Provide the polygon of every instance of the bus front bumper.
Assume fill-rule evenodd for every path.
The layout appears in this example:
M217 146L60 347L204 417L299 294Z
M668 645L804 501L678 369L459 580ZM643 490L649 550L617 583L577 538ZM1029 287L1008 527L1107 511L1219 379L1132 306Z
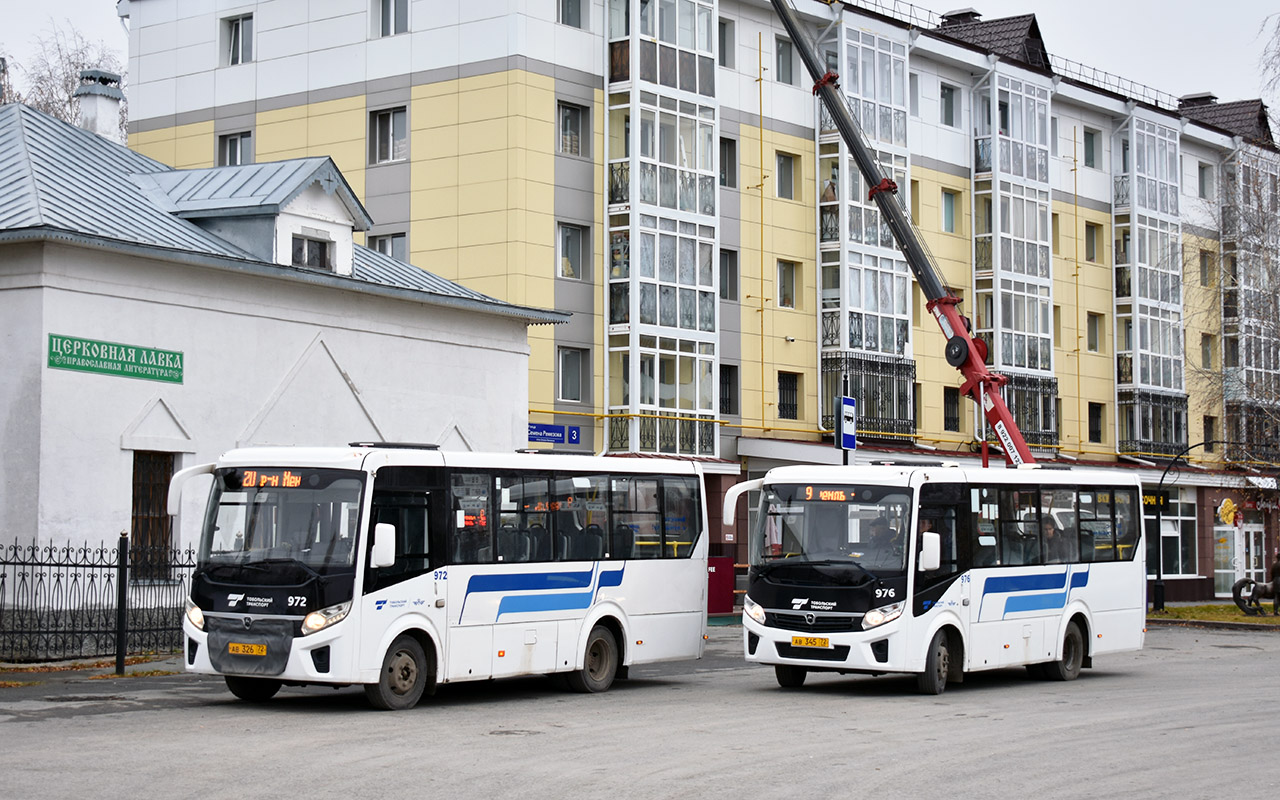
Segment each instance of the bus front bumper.
M748 661L763 664L799 666L815 670L880 673L893 672L907 672L906 638L896 620L868 631L846 632L809 632L776 628L764 626L743 614L744 654Z
M304 637L264 637L248 634L241 636L221 634L198 628L184 618L184 660L187 671L201 674L249 676L278 680L288 683L322 683L347 684L355 682L354 662L350 648L350 639L341 637L342 623Z

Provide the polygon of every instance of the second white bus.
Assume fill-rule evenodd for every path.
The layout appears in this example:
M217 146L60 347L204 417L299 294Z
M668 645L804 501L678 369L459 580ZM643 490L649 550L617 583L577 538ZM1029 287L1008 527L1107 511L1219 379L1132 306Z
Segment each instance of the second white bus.
M284 685L363 685L371 704L384 709L409 709L439 684L535 674L558 674L576 691L604 691L633 664L701 657L706 636L707 549L705 495L700 467L690 462L536 454L445 453L426 446L355 445L338 448L261 448L230 451L217 462L181 471L170 483L170 513L176 512L183 483L207 473L212 480L184 624L186 665L190 671L224 676L229 689L242 700L266 701Z
M971 672L1023 665L1037 678L1072 680L1100 654L1142 648L1146 605L1142 512L1138 480L1082 469L977 469L943 466L782 467L769 471L764 478L736 485L725 497L724 519L732 521L739 496L755 490L761 495L749 537L749 577L743 615L746 660L774 666L779 685L800 687L810 672L915 674L920 692L936 695Z

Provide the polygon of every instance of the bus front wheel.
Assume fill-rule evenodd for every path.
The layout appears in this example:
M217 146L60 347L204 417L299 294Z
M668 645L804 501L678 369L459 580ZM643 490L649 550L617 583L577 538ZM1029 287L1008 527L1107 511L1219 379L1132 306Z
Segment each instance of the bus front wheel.
M805 682L808 672L807 668L791 665L775 665L775 677L780 687L789 688L800 688Z
M1084 639L1077 622L1070 621L1065 631L1060 660L1042 664L1043 674L1051 680L1066 681L1073 680L1078 677L1083 663L1084 649Z
M401 635L393 641L384 658L378 683L366 684L364 688L367 699L376 708L384 710L404 710L414 707L423 695L428 680L432 680L426 656L420 643L411 636Z
M234 696L247 702L256 703L266 702L275 696L281 687L281 681L268 679L233 676L228 675L224 677L228 688Z
M940 695L945 691L950 664L950 656L946 634L940 630L933 637L926 656L925 670L917 676L917 688L920 693L930 695Z
M583 668L566 674L565 679L569 687L574 691L582 693L606 692L613 682L618 670L618 648L612 632L604 626L596 625L591 631L586 647Z

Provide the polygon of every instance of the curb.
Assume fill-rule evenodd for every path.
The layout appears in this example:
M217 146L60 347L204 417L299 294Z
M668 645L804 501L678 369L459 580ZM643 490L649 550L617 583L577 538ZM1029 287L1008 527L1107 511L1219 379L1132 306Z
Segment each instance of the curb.
M1216 621L1173 619L1156 618L1148 617L1146 621L1148 627L1157 626L1202 628L1207 629L1247 631L1259 631L1280 632L1280 623L1255 623Z

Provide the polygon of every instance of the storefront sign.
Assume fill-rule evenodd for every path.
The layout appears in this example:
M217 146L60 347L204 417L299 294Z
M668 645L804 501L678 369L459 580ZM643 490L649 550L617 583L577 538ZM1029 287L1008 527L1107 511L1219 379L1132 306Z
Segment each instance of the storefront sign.
M62 369L173 383L183 383L184 356L181 352L49 334L48 367Z

